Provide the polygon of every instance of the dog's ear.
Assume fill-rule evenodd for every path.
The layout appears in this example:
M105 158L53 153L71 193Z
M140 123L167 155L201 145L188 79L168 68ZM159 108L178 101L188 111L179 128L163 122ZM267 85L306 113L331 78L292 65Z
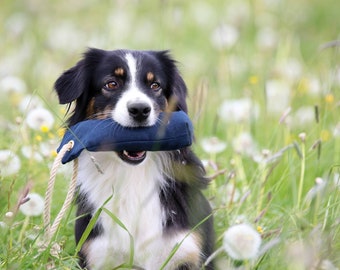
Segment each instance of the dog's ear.
M175 104L174 108L176 111L181 110L187 113L187 105L186 101L187 95L187 88L185 83L176 65L176 61L171 57L169 51L161 51L157 53L162 62L163 62L167 76L169 76L169 80L165 94L166 97L170 103Z
M58 95L60 104L65 104L70 103L80 97L85 91L88 80L85 69L85 59L80 60L75 66L66 71L59 77L55 83L54 87Z
M55 83L54 87L58 95L60 104L65 104L70 103L75 100L82 96L82 94L90 95L91 87L91 80L94 68L101 60L105 52L102 50L93 48L89 48L84 54L83 59L78 62L75 66L66 71L59 77Z
M186 100L187 96L187 89L186 85L177 68L175 68L173 75L173 77L174 83L172 87L173 87L172 94L175 99L176 103L176 110L181 110L187 113L188 111Z

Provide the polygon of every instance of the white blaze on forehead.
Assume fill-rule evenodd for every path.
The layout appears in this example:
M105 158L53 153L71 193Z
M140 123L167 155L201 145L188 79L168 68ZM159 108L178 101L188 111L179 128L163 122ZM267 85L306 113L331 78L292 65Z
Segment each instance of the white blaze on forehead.
M131 77L131 85L135 85L136 83L137 66L137 62L136 60L131 53L127 53L125 57L127 61L127 65L128 65Z

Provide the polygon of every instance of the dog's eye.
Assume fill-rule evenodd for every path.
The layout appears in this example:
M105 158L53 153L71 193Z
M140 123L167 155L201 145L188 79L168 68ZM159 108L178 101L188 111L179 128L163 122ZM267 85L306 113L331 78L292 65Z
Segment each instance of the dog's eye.
M105 89L110 90L116 90L119 86L119 84L115 81L111 81L105 84Z
M160 87L160 83L156 82L152 82L154 83L151 83L150 88L155 91L160 90L161 86Z

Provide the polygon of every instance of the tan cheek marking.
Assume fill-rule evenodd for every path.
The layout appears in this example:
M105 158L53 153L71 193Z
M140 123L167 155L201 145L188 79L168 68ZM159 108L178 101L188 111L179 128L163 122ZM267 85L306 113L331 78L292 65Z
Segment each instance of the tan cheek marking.
M86 110L86 114L87 118L89 118L94 115L95 112L94 109L95 98L93 97L90 101L88 105Z
M155 77L153 73L152 72L148 72L146 77L148 82L151 83L154 81Z
M120 68L115 69L114 74L117 76L124 76L124 72L125 73L123 68L120 67Z
M109 105L107 105L102 112L96 114L95 119L101 119L99 120L105 119L110 117L112 111L112 107Z

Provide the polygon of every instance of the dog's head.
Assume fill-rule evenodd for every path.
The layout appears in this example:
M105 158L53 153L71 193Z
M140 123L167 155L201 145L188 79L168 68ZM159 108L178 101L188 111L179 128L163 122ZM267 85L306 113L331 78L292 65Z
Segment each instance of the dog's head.
M162 111L182 110L187 112L186 98L187 90L184 82L179 73L174 61L167 51L133 51L125 50L107 51L96 49L89 49L81 60L73 67L62 74L54 84L61 104L69 104L75 101L75 108L68 122L69 126L86 119L96 119L112 117L117 122L123 126L133 127L138 126L149 126L155 124L158 114Z
M70 104L75 102L75 106L72 114L68 120L70 126L87 119L94 119L111 118L123 126L127 127L150 126L155 124L161 111L187 110L186 100L187 90L185 84L179 73L174 60L169 55L168 51L134 51L124 50L108 51L96 49L89 49L75 66L64 72L56 81L55 87L61 104ZM146 156L145 152L123 152L118 155L125 161L135 164L142 162Z

